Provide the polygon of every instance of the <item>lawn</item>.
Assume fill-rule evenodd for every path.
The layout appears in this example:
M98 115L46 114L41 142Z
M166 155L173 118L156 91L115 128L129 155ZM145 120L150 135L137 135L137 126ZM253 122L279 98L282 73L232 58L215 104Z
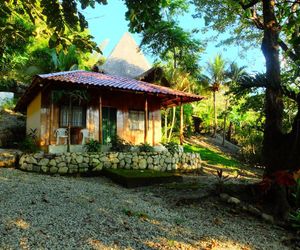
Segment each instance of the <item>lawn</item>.
M240 168L242 164L236 160L227 156L221 154L221 153L213 151L209 149L197 146L187 145L189 144L185 145L184 146L184 151L187 152L191 152L200 153L201 157L202 160L207 162L208 164L220 166L227 168L235 169L239 169Z

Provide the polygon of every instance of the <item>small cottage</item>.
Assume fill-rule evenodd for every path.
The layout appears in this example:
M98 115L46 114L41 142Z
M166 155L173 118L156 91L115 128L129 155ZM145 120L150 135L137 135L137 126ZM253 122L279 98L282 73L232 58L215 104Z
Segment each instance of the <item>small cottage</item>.
M98 140L104 145L109 145L112 139L117 136L133 144L148 143L152 145L158 145L161 141L161 109L168 107L182 105L186 103L202 100L201 96L183 92L133 79L94 72L82 71L70 71L48 74L37 75L30 86L17 104L16 109L27 114L27 119L26 123L27 133L34 132L38 139L40 147L47 152L65 152L68 139L71 145L71 151L81 151L85 143L91 139ZM181 119L181 133L183 132L183 119Z

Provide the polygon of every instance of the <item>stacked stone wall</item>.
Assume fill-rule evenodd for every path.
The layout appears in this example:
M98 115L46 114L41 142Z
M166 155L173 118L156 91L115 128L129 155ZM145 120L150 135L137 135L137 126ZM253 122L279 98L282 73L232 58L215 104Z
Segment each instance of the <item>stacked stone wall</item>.
M31 154L26 154L22 155L19 161L19 168L25 171L46 173L51 174L72 174L81 173L98 172L105 168L109 168L140 169L140 170L149 169L159 171L187 171L199 169L201 168L201 159L199 154L193 153L178 153L172 154L168 152L111 152L89 153L74 153L52 154L45 154L41 153Z

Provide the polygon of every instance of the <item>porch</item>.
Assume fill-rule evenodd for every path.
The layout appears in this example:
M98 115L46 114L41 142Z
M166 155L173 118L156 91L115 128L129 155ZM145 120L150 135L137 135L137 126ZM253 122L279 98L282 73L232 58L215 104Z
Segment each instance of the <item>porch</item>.
M107 151L113 139L117 136L135 145L142 143L148 143L153 146L158 145L161 140L161 119L160 108L157 104L156 98L140 95L115 91L111 93L104 91L85 89L76 89L85 92L89 96L88 100L80 102L73 100L68 107L66 100L59 102L53 100L53 94L58 89L53 89L46 93L42 93L42 111L44 111L41 115L41 144L47 152L56 153L66 152L68 143L70 143L70 152L80 152L84 151L84 145L92 139L98 141L102 144L103 151ZM121 96L127 100L126 104L120 101Z

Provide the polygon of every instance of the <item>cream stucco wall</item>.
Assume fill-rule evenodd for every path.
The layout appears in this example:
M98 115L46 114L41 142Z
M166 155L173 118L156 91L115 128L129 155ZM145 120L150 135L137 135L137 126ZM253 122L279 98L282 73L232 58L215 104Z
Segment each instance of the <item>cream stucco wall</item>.
M27 109L27 114L26 131L28 134L31 130L32 129L36 129L37 133L37 137L40 139L41 118L41 93L39 93L31 102L28 106Z

